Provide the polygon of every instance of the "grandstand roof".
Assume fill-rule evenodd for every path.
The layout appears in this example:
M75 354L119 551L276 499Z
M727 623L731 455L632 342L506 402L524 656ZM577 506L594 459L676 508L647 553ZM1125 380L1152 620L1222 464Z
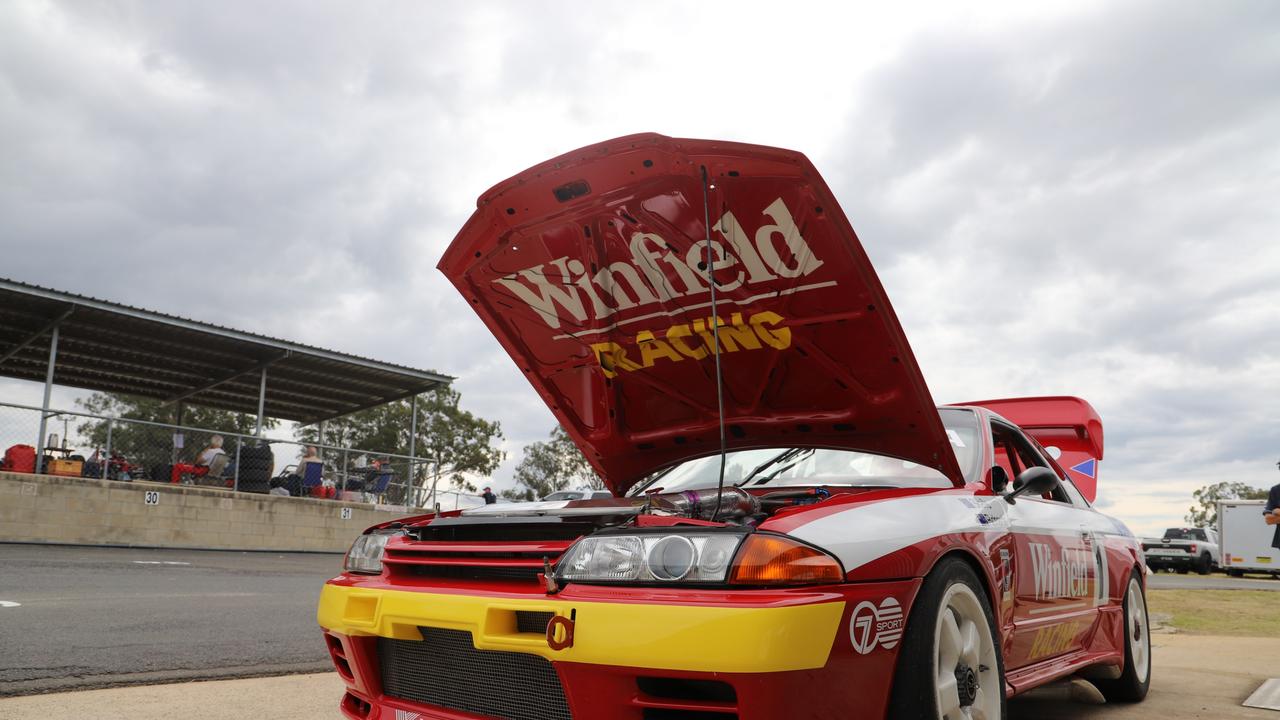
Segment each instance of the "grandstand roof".
M262 370L266 370L265 416L309 424L415 395L451 381L449 376L260 335L126 305L0 278L0 376L45 382L49 356L49 336L56 325L59 336L53 384L96 391L126 394L257 414Z

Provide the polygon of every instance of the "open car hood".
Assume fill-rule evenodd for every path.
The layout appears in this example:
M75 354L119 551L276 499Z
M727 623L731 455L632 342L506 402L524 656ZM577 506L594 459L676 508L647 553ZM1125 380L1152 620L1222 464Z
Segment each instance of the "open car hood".
M719 435L706 238L709 219L717 302L728 447L811 446L854 449L886 454L938 469L960 486L963 480L931 396L880 282L841 208L809 160L798 152L727 142L676 139L646 133L595 144L537 165L487 191L438 264L515 361L613 492L621 494L645 475L672 463L718 452Z

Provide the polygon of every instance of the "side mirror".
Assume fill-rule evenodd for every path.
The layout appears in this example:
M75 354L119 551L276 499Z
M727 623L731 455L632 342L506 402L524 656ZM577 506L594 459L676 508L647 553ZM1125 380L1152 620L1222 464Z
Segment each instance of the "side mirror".
M1058 485L1059 479L1053 471L1046 467L1037 466L1026 469L1018 476L1014 484L1016 488L1008 493L1003 495L1004 499L1012 505L1016 502L1015 498L1023 494L1041 495L1052 490Z
M991 468L990 473L990 487L993 493L1000 494L1004 493L1009 484L1009 477L1003 467L996 465Z

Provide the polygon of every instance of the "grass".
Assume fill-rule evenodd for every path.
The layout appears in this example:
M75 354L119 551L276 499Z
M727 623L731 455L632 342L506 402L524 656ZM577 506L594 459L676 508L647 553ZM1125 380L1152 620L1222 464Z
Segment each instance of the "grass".
M1192 634L1238 636L1280 637L1280 592L1261 590L1166 590L1154 589L1148 591L1148 612L1172 616L1170 624L1181 632Z

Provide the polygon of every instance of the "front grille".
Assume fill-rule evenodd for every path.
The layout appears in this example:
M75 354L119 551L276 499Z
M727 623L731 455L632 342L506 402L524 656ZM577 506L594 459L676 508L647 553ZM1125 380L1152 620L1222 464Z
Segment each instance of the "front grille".
M392 697L485 716L510 720L572 720L559 677L551 663L540 656L525 653L479 650L474 647L471 634L466 631L421 627L422 641L379 638L377 643L384 693Z
M418 565L399 572L419 577L471 580L495 580L536 581L538 574L543 571L541 567L474 566L448 565Z
M459 581L500 582L536 586L538 574L544 571L547 563L554 564L572 542L567 540L515 541L480 541L464 542L431 540L390 542L384 552L383 563L392 578L426 578Z

